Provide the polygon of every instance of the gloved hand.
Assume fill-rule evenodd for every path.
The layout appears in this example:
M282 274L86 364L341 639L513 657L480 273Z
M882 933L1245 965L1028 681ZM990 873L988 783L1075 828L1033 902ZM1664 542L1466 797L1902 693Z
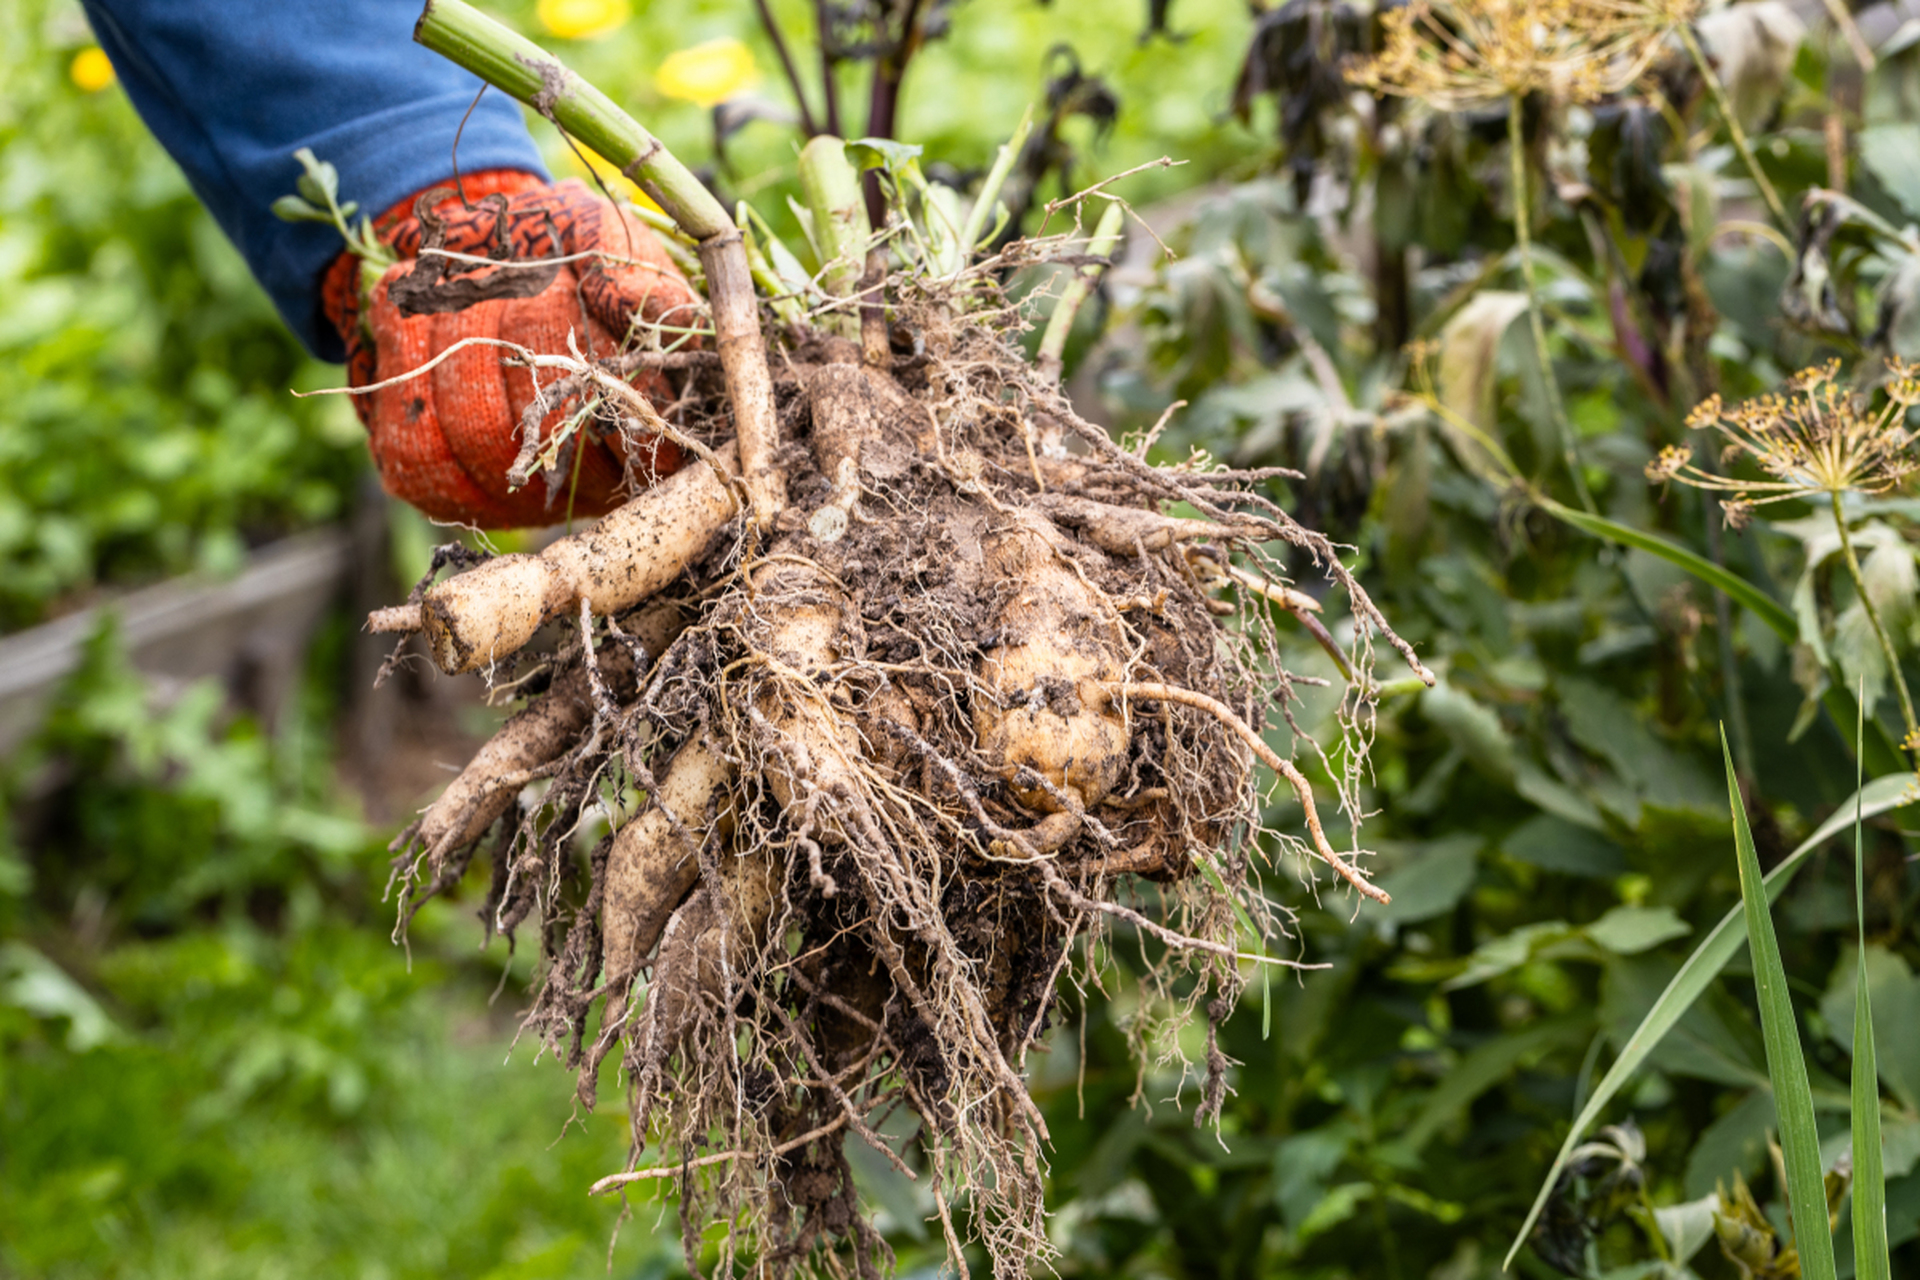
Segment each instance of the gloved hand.
M598 359L620 351L635 321L689 326L697 319L695 294L651 230L575 180L552 185L528 173L495 171L464 175L465 207L450 185L400 203L375 223L376 233L400 258L361 302L359 258L343 253L323 281L323 307L347 345L350 385L365 386L419 367L464 337L497 337L548 354L566 354L570 329L583 355ZM564 373L505 366L505 348L477 345L462 349L419 377L354 398L384 489L437 520L489 528L527 527L605 513L622 503L629 471L642 485L679 468L681 451L665 440L631 446L587 421L575 437L579 463L563 466L551 497L539 477L510 493L506 474L521 449L520 419L536 388L558 380ZM459 253L520 261L601 253L552 267L499 269L419 254L423 244ZM653 371L634 383L662 406L672 397L664 376ZM541 427L543 441L567 419L569 405L551 411Z

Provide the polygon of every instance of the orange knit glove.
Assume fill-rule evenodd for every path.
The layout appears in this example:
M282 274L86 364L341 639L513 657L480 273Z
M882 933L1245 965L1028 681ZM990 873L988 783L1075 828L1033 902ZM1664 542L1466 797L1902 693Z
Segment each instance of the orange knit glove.
M650 229L574 180L556 184L514 170L465 175L466 206L450 186L398 204L376 222L376 233L401 259L383 274L364 306L359 292L360 259L343 253L323 279L322 306L347 345L350 385L365 386L418 368L464 337L501 338L545 354L567 354L568 332L590 360L620 352L634 323L694 324L698 299ZM461 349L425 374L354 398L384 489L436 520L488 528L526 527L603 514L625 500L629 472L644 484L679 468L682 454L672 443L654 438L634 447L590 420L582 424L552 486L537 480L510 492L506 475L521 449L520 419L536 390L565 376L561 371L508 367L505 348L476 345ZM420 253L423 246L513 262L601 253L547 268L493 268ZM662 374L649 372L634 383L660 405L672 394ZM557 406L540 425L543 441L577 410L577 402Z

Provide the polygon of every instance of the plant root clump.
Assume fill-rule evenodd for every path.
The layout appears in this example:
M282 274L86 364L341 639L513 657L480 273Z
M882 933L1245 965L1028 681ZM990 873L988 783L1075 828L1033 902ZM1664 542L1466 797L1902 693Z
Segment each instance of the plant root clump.
M685 539L684 571L648 601L562 590L540 566L541 617L560 618L567 638L517 690L543 689L396 847L403 917L457 882L492 831L492 884L482 912L489 931L536 930L544 967L525 1026L578 1072L578 1100L590 1108L602 1064L613 1058L629 1095L634 1156L597 1191L663 1176L675 1182L692 1265L706 1224L725 1224L720 1273L749 1260L770 1274L881 1275L892 1259L855 1197L847 1143L864 1142L916 1184L958 1267L965 1238L983 1241L997 1275L1022 1275L1049 1252L1042 1209L1048 1130L1025 1085L1026 1058L1053 1022L1062 983L1100 980L1093 940L1125 934L1147 961L1144 1009L1158 1019L1225 1018L1250 971L1238 935L1279 936L1285 923L1257 888L1255 860L1276 850L1327 865L1356 890L1383 897L1328 839L1304 775L1264 743L1269 714L1291 727L1296 681L1280 667L1269 601L1288 599L1266 549L1318 565L1349 598L1356 622L1343 749L1317 759L1353 819L1372 687L1370 636L1393 636L1321 537L1299 527L1241 476L1205 462L1156 468L1083 421L1010 343L1011 310L955 315L942 299L894 299L916 351L879 368L872 350L813 330L787 329L770 346L786 503L769 525L725 505L713 536ZM673 430L725 472L726 404L716 375L696 369L665 419L624 425ZM1262 761L1302 808L1299 832L1263 830ZM1209 1033L1201 1110L1218 1112L1231 1066ZM484 595L486 565L436 586ZM1170 1051L1144 1018L1133 1030L1143 1056ZM611 830L587 851L579 833L599 814ZM631 410L606 392L599 413L617 426ZM488 650L494 680L513 662Z

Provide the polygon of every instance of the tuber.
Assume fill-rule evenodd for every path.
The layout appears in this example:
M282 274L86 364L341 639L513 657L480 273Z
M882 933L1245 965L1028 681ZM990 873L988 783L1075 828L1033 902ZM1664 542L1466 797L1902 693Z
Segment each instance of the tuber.
M619 612L645 601L696 562L739 508L730 484L734 453L730 448L719 456L729 471L724 476L705 460L695 461L637 496L583 533L560 539L538 554L501 555L426 591L421 617L435 663L449 675L486 668L520 650L547 619L575 613L583 601L599 615Z

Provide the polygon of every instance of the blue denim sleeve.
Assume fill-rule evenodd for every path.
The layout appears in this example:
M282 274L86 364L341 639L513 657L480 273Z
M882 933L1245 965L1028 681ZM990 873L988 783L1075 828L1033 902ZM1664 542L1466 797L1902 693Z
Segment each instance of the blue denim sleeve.
M344 359L343 345L319 309L319 279L342 245L329 226L281 223L269 210L273 200L292 191L301 170L292 153L303 145L339 169L341 200L355 200L369 216L451 175L454 136L481 86L476 78L411 41L418 0L281 0L275 3L209 0L82 0L89 20L136 110L184 171L191 185L244 257L291 329L311 352L330 360ZM547 174L516 102L492 91L482 98L460 134L458 165L462 171L502 168Z

